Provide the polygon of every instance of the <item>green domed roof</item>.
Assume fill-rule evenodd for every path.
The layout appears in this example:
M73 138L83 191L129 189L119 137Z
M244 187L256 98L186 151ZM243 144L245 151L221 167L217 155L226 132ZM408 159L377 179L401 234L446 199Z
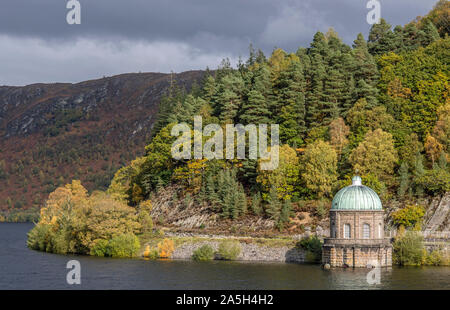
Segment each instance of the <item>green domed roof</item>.
M346 187L341 189L335 196L332 202L331 210L382 210L382 204L380 199L374 190L366 186L362 185L362 181L359 176L355 176L352 180L352 185Z

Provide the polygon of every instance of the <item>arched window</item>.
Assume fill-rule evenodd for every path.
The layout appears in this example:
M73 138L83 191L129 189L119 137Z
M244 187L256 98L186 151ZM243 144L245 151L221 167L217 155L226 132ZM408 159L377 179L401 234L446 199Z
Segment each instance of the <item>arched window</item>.
M379 223L378 228L378 238L381 239L382 237L382 225L383 224Z
M348 238L347 239L351 238L350 228L351 230L350 224L344 224L344 238Z
M363 238L365 239L369 239L370 237L370 225L366 223L364 223L363 226Z

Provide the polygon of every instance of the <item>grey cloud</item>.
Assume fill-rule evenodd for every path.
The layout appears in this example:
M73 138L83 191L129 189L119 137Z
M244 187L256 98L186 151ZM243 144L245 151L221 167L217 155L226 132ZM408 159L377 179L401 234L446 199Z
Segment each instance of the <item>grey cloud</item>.
M366 22L366 0L79 0L82 6L82 25L67 25L65 18L67 10L65 0L1 0L0 5L0 57L0 84L23 84L33 82L50 82L57 81L70 82L130 71L179 71L209 67L215 68L223 56L235 60L240 56L247 57L249 42L269 54L275 46L293 52L300 46L308 46L316 31L325 31L332 26L347 44L351 44L359 32L368 33L370 27ZM382 16L394 25L407 23L418 15L425 15L438 0L380 0L382 7Z

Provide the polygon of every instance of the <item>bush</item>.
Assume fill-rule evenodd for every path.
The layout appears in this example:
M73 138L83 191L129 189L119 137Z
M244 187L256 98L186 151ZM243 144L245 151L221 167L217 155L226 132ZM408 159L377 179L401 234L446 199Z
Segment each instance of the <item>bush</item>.
M140 248L140 244L138 239L133 233L127 233L129 234L124 234L113 237L109 242L110 253L112 257L119 257L123 258L128 257L135 257L138 252Z
M322 243L320 239L316 236L314 235L315 236L310 236L302 239L299 243L298 246L303 249L306 250L306 261L311 262L319 262L321 261L322 253Z
M162 242L158 243L159 257L162 258L169 258L172 256L174 249L174 242L170 239L165 238Z
M399 226L402 225L406 228L411 227L413 227L417 225L420 225L423 217L425 213L425 208L421 206L417 205L412 205L396 211L392 213L392 217L394 221L394 225L395 224Z
M157 249L150 249L150 247L151 246L147 245L143 254L144 257L150 259L158 259L159 257L159 253Z
M427 253L425 263L427 265L431 265L436 266L445 265L445 261L441 252L437 250L433 250L430 254Z
M98 256L103 257L111 256L111 249L108 241L103 239L99 239L94 242L94 246L90 249L90 255L94 256Z
M426 253L423 246L423 237L419 232L415 231L406 231L405 233L397 238L396 239L393 245L393 259L394 263L404 266L418 266L423 264L425 257Z
M218 254L221 259L228 260L233 260L237 259L237 258L241 252L242 246L241 248L241 244L237 241L234 241L231 240L220 243L218 250Z
M196 261L206 261L213 260L214 258L215 251L214 250L210 245L204 245L195 250L192 256L192 259Z
M34 250L45 251L49 252L51 248L51 237L50 232L51 234L50 225L38 224L28 233L27 246L30 248Z

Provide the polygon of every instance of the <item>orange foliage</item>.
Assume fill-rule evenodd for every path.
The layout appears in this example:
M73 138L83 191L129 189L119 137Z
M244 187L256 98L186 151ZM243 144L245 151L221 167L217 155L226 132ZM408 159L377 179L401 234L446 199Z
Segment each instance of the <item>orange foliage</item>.
M174 242L170 239L165 239L161 242L157 244L159 252L160 259L161 258L169 258L172 256L174 249Z

